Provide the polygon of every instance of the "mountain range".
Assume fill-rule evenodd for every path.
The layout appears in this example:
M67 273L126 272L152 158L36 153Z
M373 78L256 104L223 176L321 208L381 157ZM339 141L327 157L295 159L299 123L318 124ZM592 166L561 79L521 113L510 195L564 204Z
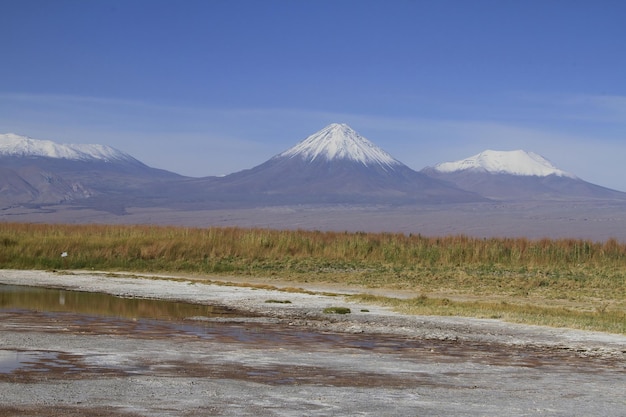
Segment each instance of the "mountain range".
M416 172L346 125L334 123L313 134L258 166L222 177L191 178L148 166L128 154L104 145L68 145L11 134L0 134L0 207L63 205L86 207L123 215L128 207L145 208L161 207L183 210L203 210L221 208L244 208L297 205L437 205L475 203L494 201L555 201L589 199L626 200L626 194L586 182L572 174L559 169L542 156L526 151L486 151L460 161L441 163Z
M194 195L205 204L248 206L306 204L382 204L455 203L484 201L484 198L475 193L462 190L450 183L436 179L411 169L344 124L332 124L258 166L222 177L213 177L187 181L185 185L179 183L174 185L181 195Z

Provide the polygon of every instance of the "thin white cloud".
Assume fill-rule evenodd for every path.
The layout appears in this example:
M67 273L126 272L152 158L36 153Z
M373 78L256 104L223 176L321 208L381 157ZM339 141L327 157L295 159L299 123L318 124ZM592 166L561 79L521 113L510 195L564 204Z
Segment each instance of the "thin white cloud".
M612 95L572 94L532 94L526 93L519 95L520 106L523 106L525 112L542 120L566 121L573 122L577 121L584 122L612 123L626 125L626 96Z

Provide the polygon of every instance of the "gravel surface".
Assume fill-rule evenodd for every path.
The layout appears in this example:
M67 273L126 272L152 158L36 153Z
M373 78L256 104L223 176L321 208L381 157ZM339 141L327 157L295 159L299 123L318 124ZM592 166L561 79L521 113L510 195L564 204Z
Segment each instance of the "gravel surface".
M242 314L225 317L192 316L180 321L116 319L71 313L55 314L32 311L0 310L0 415L73 415L112 416L116 415L323 416L357 415L378 416L626 416L626 337L620 335L510 324L495 320L402 315L378 306L350 302L340 295L304 294L229 285L208 284L177 277L133 277L92 273L0 270L0 283L108 293L119 296L173 300L221 306L239 310ZM323 314L324 307L350 307L350 315ZM270 300L287 300L291 303L266 303Z

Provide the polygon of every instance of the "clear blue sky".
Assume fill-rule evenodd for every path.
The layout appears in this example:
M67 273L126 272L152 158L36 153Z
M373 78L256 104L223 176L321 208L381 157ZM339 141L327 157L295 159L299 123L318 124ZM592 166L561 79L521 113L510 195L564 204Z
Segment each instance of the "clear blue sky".
M626 1L528 0L389 1L347 0L182 0L0 0L0 133L11 132L64 143L103 143L127 152L149 165L193 176L218 175L256 166L332 122L346 123L414 169L467 157L486 149L505 150L523 149L540 153L559 167L594 183L626 191Z

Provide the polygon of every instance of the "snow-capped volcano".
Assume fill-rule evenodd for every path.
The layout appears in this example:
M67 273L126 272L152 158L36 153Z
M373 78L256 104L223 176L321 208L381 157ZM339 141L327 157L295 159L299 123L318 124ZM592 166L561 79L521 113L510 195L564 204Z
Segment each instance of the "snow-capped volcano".
M300 157L310 162L321 159L330 160L348 160L361 163L366 166L375 165L379 165L383 167L391 167L395 165L402 165L399 161L345 124L334 123L329 125L305 139L286 151L276 156L277 158L286 157Z
M224 177L198 180L206 190L202 193L223 204L240 205L342 204L377 204L452 203L486 201L482 197L412 170L345 124L331 124L296 144L291 148L250 169L234 173Z
M0 134L0 157L5 156L30 157L42 157L58 159L77 160L96 160L105 162L116 161L134 161L135 159L126 153L105 145L77 144L59 144L52 141L35 139L11 133Z
M554 175L563 177L576 178L576 176L572 174L557 168L549 161L545 158L535 153L521 150L509 151L501 151L487 150L465 159L453 162L446 162L435 165L433 170L443 173L449 173L468 170L478 171L497 174L506 174L524 176L532 176L545 177L550 175Z
M535 153L521 150L511 151L498 151L488 150L459 161L442 163L426 168L420 171L432 177L451 182L460 188L477 193L491 199L498 200L529 200L538 201L576 199L626 199L626 194L586 182L574 175L556 167L545 158Z
M39 140L14 134L0 134L0 207L9 207L24 204L49 204L70 203L93 204L106 210L123 211L120 207L144 189L145 185L157 181L176 180L183 178L177 174L149 167L128 154L105 145L78 145L60 144L47 140Z

